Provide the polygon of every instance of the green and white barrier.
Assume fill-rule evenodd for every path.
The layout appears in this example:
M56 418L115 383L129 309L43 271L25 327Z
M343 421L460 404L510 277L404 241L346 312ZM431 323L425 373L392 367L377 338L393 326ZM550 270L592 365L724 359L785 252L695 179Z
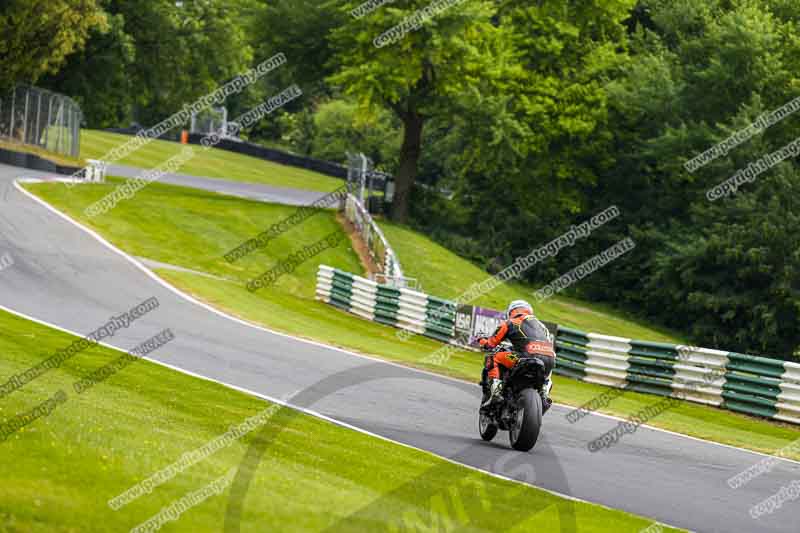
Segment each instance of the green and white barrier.
M800 364L768 358L703 348L645 341L584 332L564 327L557 327L556 342L556 372L582 381L664 396L678 396L693 402L720 407L734 411L800 424ZM407 330L449 343L455 343L455 303L412 290L385 285L321 264L318 273L316 295L318 299L369 320Z
M451 342L454 337L454 304L410 289L400 289L379 283L324 265L320 265L317 278L316 297L320 300L367 319L431 337L444 342Z
M694 402L716 406L735 411L800 424L800 365L775 359L702 348L636 340L590 333L559 327L556 340L557 362L556 371L561 374L594 383L665 396L679 396Z

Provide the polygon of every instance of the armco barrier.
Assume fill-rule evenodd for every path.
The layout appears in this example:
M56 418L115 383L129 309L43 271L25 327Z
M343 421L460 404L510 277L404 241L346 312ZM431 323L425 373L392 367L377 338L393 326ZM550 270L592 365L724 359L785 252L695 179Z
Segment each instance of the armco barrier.
M330 176L343 179L347 177L347 170L344 166L331 162L294 154L270 148L244 141L235 141L224 139L214 146L216 148L282 164L295 167L299 167ZM204 136L199 134L189 134L189 143L198 145Z
M588 382L662 396L680 397L698 403L715 406L738 412L800 424L800 364L767 358L696 347L644 341L584 332L559 326L556 335L556 373ZM408 330L445 342L454 343L455 303L408 289L396 289L321 264L318 273L316 293L318 299L369 320Z
M59 165L47 159L31 153L26 153L4 148L0 148L0 163L56 174L71 175L81 170L82 168L62 165Z

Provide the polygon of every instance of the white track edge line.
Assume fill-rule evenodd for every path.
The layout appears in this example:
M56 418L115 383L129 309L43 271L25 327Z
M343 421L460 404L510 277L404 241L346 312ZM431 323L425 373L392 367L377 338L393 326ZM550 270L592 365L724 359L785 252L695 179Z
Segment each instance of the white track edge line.
M19 182L28 181L24 178L13 181L14 186L25 195L60 217L86 232L112 251L120 255L132 263L149 277L175 294L215 314L243 325L276 335L361 358L390 365L440 378L458 382L462 384L466 382L456 378L382 359L349 351L341 348L275 331L262 326L251 323L228 314L200 301L185 293L168 283L133 257L112 244L96 232L80 223L42 199L21 187ZM652 430L704 443L728 448L748 453L780 460L800 465L800 461L776 456L766 453L708 440L644 424L641 426ZM589 414L623 422L628 419L602 413L593 412ZM575 409L575 407L553 402L556 406Z

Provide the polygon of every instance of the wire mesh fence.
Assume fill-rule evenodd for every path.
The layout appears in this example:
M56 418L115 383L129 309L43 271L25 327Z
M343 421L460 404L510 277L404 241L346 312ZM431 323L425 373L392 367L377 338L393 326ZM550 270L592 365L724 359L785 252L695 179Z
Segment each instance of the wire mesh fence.
M0 99L0 138L12 142L36 146L51 152L77 158L80 150L80 127L83 117L81 110L77 103L69 97L42 89L25 85L18 85Z
M223 107L212 107L204 110L199 113L192 113L191 120L190 133L206 135L216 133L224 136L227 132L227 127L228 123L227 118L227 109Z
M418 281L414 278L405 277L396 254L389 244L383 233L370 214L365 205L369 200L374 190L372 185L373 179L378 177L373 168L372 162L363 154L348 154L349 163L348 168L347 187L348 193L345 204L345 216L356 229L367 247L369 253L373 260L380 268L381 272L375 276L382 282L398 288L418 288Z
M348 162L347 185L349 193L353 194L372 212L378 211L383 207L380 202L391 202L391 195L393 195L394 185L390 174L376 170L373 161L362 153L353 154L347 151Z

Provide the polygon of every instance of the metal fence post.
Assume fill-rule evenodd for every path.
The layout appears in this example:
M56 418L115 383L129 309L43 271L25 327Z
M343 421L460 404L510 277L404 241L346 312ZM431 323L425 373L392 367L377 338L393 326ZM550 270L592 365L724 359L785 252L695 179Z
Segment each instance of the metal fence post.
M65 139L67 143L64 148L64 154L71 154L72 149L73 133L72 131L74 122L74 111L70 105L65 118Z
M76 108L74 112L75 116L75 120L73 125L74 129L72 144L72 157L78 158L80 153L80 128L82 117L82 112Z
M58 153L65 154L67 151L67 144L69 141L68 136L67 125L69 118L69 111L65 101L62 105L61 128L63 133L61 149Z
M66 129L67 117L68 110L66 108L66 103L62 101L61 108L61 116L60 131L62 132L61 143L59 153L64 154L66 151L66 143L68 142Z
M41 140L40 132L41 116L41 101L42 93L38 91L37 108L37 113L35 133L35 144L39 145Z
M347 187L347 191L350 195L354 192L353 188L353 184L356 173L356 156L350 153L351 152L346 152L348 159L347 181L346 183Z
M66 130L69 134L66 137L68 141L68 145L65 149L65 153L69 153L71 155L72 151L72 147L74 140L74 117L75 113L71 106L68 112Z
M71 107L69 125L70 137L69 142L70 140L69 147L69 155L72 155L74 150L75 136L75 129L76 113L75 109Z
M59 105L56 117L57 136L56 143L56 147L55 152L61 153L63 130L61 126L63 119L63 102L59 100L58 107Z
M45 129L45 135L44 148L49 150L49 136L50 126L52 118L52 110L53 100L52 96L48 96L48 112L46 124Z
M14 136L14 120L15 106L16 86L12 89L12 93L11 114L10 121L9 138L13 140Z
M361 159L360 186L359 200L363 206L364 202L365 184L366 179L367 167L367 160L366 156L362 153L358 154Z
M53 129L56 133L53 135L55 136L53 150L57 152L60 144L60 137L61 135L60 130L58 127L59 118L60 116L61 106L60 102L56 101L54 106Z
M25 95L25 108L23 118L23 125L22 140L23 144L27 144L28 122L29 98L30 92L26 88Z
M67 135L67 128L68 112L67 107L65 102L62 102L61 125L62 137L62 141L59 153L64 155L66 152L66 148L68 140Z

